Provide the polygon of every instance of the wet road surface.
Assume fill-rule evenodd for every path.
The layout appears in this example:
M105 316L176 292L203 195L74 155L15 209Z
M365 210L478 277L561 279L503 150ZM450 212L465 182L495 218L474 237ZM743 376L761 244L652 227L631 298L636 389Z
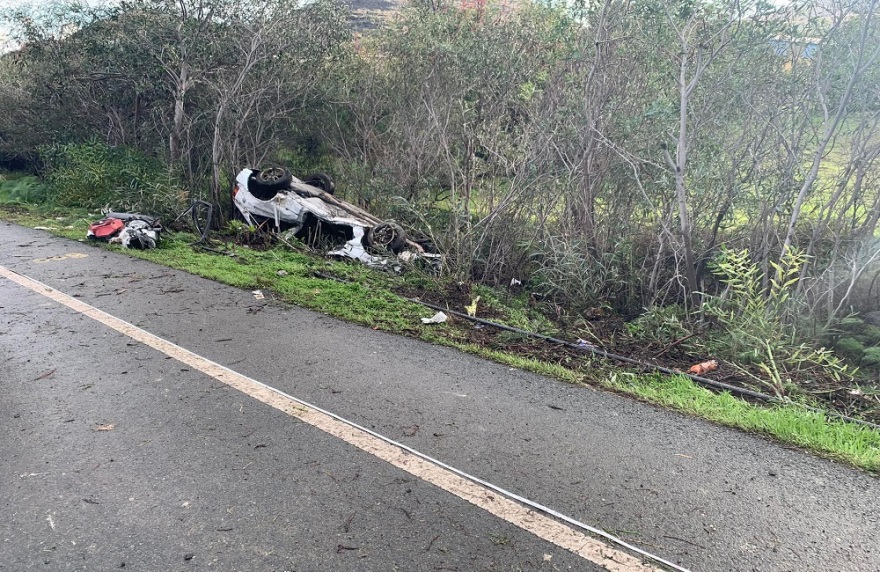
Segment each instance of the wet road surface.
M879 570L880 485L875 477L761 439L588 388L575 387L442 348L347 324L310 311L254 299L250 293L38 231L0 223L0 264L244 375L325 409L487 481L617 535L650 552L694 570ZM286 413L258 401L195 368L5 278L0 278L0 499L0 570L599 570L603 568Z

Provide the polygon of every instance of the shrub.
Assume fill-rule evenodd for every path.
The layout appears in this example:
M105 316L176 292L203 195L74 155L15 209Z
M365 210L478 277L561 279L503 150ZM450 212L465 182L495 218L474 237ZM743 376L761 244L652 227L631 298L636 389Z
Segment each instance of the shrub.
M705 315L715 320L719 326L711 341L711 346L719 357L725 357L732 361L732 366L760 385L769 388L779 397L785 397L795 389L795 381L820 372L838 379L842 376L850 376L855 372L830 351L824 348L816 348L805 342L791 324L800 307L789 296L808 257L791 249L778 263L771 261L775 274L765 290L761 280L761 270L752 260L747 250L735 251L725 250L712 263L711 270L727 288L721 296L707 296L703 309ZM759 374L745 364L751 364L759 370Z
M97 141L84 143L57 144L41 147L40 152L45 167L44 178L50 189L50 200L60 206L92 208L110 207L115 210L143 211L159 215L168 215L180 211L186 195L177 187L160 161L145 156L130 148L124 147L112 147Z
M867 345L876 345L880 344L880 327L872 325L865 325L861 332L860 339Z
M870 347L865 349L862 358L862 365L869 367L876 368L880 367L880 347Z
M617 301L616 293L626 287L626 280L621 269L622 262L615 254L609 253L595 255L584 241L570 240L560 237L548 236L544 241L535 246L531 256L531 260L536 269L531 279L534 291L546 297L576 313L588 311L590 308L608 306L608 300Z
M843 337L837 342L835 349L838 353L846 357L854 362L858 362L862 357L865 351L865 346L859 341L853 337Z
M634 340L646 342L655 342L665 345L675 342L690 335L691 331L686 325L686 313L681 306L656 306L648 309L645 313L626 325L626 330Z
M45 202L47 198L49 189L36 176L18 176L0 175L0 203L13 204L18 203L37 204Z

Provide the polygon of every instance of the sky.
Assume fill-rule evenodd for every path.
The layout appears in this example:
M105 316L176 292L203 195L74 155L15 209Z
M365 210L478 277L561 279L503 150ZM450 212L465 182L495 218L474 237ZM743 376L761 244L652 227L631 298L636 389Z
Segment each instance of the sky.
M3 20L1 15L7 10L27 6L38 6L42 4L46 4L58 0L0 0L0 53L4 53L11 50L15 49L16 45L12 44L9 38L9 28ZM96 6L112 2L112 0L75 0L82 4Z

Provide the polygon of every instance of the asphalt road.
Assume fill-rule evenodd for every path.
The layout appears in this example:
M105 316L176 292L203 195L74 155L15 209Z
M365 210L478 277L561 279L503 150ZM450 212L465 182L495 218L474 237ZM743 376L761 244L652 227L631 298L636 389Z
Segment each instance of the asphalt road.
M880 480L772 442L588 388L576 387L439 347L355 326L309 311L254 298L252 294L81 243L54 238L42 232L0 222L0 266L42 282L188 350L343 417L487 481L604 530L693 571L880 571ZM18 284L0 276L0 570L266 570L600 570L604 569L284 412L268 406L175 359Z

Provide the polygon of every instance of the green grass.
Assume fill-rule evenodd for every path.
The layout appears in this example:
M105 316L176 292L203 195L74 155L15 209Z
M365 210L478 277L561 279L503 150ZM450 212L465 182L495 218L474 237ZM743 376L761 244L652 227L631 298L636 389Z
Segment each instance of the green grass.
M839 420L828 419L825 415L793 405L767 407L750 403L726 393L718 394L701 387L684 377L623 374L610 374L603 385L653 403L729 426L764 435L799 446L824 456L849 463L875 473L880 472L880 433L867 427Z
M267 290L284 301L328 313L345 320L393 332L406 333L414 330L420 316L425 314L424 307L406 301L376 283L376 273L360 266L315 258L304 254L277 249L258 251L234 246L228 250L235 256L212 253L189 246L195 237L184 233L178 233L163 240L159 249L143 251L127 251L130 255L182 270L239 288ZM343 282L316 277L316 272L337 276L350 282Z
M426 341L455 348L461 351L482 357L498 363L525 370L575 384L583 384L588 380L583 372L532 358L521 356L473 344L460 342L441 332L425 332L420 337Z
M845 462L873 473L880 473L880 432L855 424L826 419L824 415L793 406L756 405L726 394L716 394L694 384L690 379L628 373L588 357L561 365L474 344L468 341L469 322L457 318L436 326L423 326L419 318L431 316L435 311L405 300L393 293L394 288L409 285L425 288L438 284L431 278L414 272L399 276L371 270L359 264L331 261L288 250L274 249L260 251L229 244L218 247L231 252L234 256L213 253L191 247L195 237L187 232L165 235L158 249L145 251L127 250L127 254L244 289L261 289L282 300L373 328L419 338L429 342L447 346L503 364L572 383L598 386L721 424L766 436L807 449L819 455ZM0 207L0 218L28 226L49 226L54 234L82 241L89 222L96 217L83 212L57 212L48 207L38 210L31 207L9 209ZM480 286L473 290L481 296L481 303L502 314L496 321L533 330L552 327L518 301ZM346 282L317 277L315 272L338 277ZM119 246L101 246L122 251Z

